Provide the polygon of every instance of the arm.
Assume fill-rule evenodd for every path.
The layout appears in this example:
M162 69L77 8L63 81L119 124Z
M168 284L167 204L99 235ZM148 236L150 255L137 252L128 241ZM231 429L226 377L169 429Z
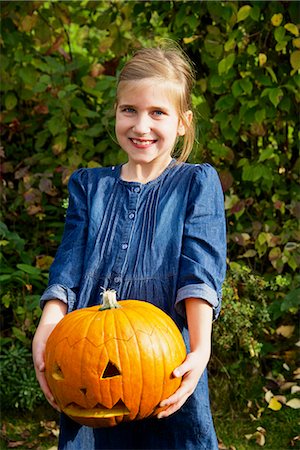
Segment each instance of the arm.
M164 407L168 406L167 409L159 414L157 418L163 418L168 416L179 410L189 397L194 391L203 372L206 367L210 357L211 349L211 341L212 319L213 316L212 307L204 300L196 298L189 298L185 300L185 305L189 332L191 351L187 356L183 364L174 370L173 375L176 377L184 377L180 387L172 396L167 399L162 401L160 406Z
M58 409L47 383L45 376L45 369L44 356L47 339L58 322L65 316L67 309L67 305L61 301L56 299L47 301L46 303L38 326L33 340L32 349L34 365L37 379L44 394L49 403L56 409Z

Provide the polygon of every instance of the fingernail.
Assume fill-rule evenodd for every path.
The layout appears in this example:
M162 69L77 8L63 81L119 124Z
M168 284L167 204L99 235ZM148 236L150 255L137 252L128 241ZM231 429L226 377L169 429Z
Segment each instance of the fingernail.
M175 377L179 377L180 375L180 371L176 369L175 368L174 373Z

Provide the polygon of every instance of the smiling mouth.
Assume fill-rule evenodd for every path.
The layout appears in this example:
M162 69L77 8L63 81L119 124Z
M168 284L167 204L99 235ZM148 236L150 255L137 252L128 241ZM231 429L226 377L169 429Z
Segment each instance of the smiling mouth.
M142 147L146 147L155 143L158 140L149 140L143 139L129 138L132 143L137 146Z
M71 403L66 406L62 411L67 415L77 417L82 417L91 418L89 417L98 418L107 418L126 415L130 415L130 412L122 400L121 399L110 409L98 403L92 408L84 408L79 405L75 403Z

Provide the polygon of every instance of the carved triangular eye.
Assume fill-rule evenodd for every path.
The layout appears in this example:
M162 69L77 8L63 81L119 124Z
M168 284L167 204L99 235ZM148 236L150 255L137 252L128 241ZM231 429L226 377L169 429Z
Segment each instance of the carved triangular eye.
M109 361L105 369L101 378L110 378L121 375L121 373L119 369L117 368L115 364L110 361Z

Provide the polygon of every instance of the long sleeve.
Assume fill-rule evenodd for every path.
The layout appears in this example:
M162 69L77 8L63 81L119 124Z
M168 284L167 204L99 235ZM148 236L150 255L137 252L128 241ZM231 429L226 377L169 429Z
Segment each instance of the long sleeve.
M87 235L88 219L87 200L85 183L85 177L86 173L85 169L80 169L71 176L68 186L69 192L69 205L67 211L63 237L50 270L48 287L43 294L41 298L41 306L43 307L45 301L50 299L57 298L72 306L76 299L76 289L79 285L82 274Z
M221 305L221 289L226 269L226 230L223 194L217 172L208 164L197 166L190 191L185 221L180 261L179 276L176 303L176 309L181 315L185 315L183 299L191 297L202 298L212 305L214 312L214 319L218 316Z

